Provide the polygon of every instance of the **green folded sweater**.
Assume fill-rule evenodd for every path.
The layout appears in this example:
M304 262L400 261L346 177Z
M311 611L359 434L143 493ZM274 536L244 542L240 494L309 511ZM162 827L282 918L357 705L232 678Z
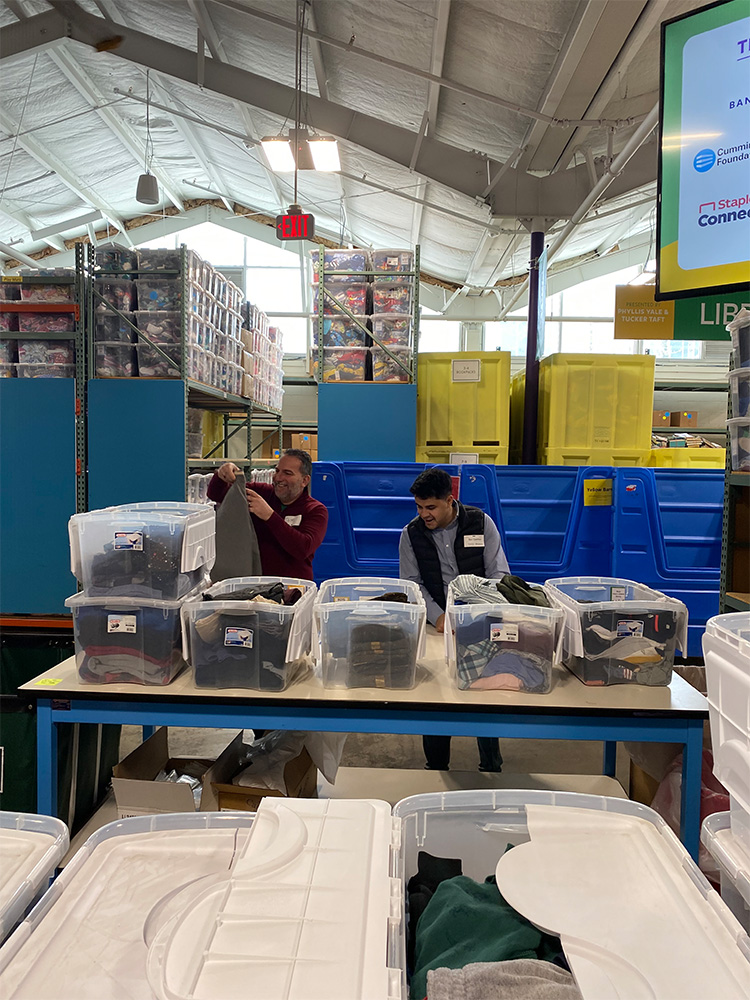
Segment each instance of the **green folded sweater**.
M423 1000L427 993L427 972L439 968L460 969L471 963L504 961L516 959L537 959L551 961L562 952L560 938L543 933L510 906L501 895L493 876L481 884L466 876L458 876L440 883L417 924L414 970L410 985L411 1000Z

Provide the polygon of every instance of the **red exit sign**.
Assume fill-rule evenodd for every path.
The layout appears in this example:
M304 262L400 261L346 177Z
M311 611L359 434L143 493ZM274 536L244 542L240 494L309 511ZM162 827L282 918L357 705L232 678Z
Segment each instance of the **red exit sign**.
M281 241L289 240L310 239L315 235L315 222L313 214L284 214L276 217L276 237Z

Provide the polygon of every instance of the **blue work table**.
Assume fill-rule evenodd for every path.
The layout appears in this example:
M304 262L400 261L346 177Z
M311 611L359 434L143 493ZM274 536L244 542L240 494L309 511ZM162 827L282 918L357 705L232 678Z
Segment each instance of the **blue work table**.
M145 739L157 726L208 728L253 728L297 730L603 741L604 747L603 773L614 777L616 743L622 741L677 743L684 745L682 776L681 839L695 860L698 856L703 722L708 716L708 701L677 674L666 688L626 685L587 687L561 666L554 669L552 690L546 695L496 691L461 691L456 687L445 660L443 638L429 628L425 656L418 665L417 684L413 690L326 689L311 675L282 692L197 688L189 668L164 688L131 684L91 685L79 681L73 656L22 686L20 690L37 701L37 812L54 816L57 760L57 725L77 723L111 723L143 726Z

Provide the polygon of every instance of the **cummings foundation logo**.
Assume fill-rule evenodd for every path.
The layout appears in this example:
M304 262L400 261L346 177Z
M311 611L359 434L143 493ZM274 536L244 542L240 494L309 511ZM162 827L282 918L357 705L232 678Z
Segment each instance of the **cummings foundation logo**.
M701 173L706 172L712 168L715 164L717 159L716 154L711 148L706 148L699 151L695 156L693 162L693 166L696 171Z
M747 220L750 214L746 206L750 205L750 194L734 198L721 199L716 202L709 202L701 204L699 208L698 225L702 228L712 227L734 222Z

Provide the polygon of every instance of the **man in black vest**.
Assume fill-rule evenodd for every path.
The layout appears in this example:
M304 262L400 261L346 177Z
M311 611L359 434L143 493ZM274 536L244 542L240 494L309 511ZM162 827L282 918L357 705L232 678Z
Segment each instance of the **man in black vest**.
M445 470L436 467L423 471L409 489L415 498L418 514L403 530L399 546L400 578L413 580L419 584L427 606L427 619L440 633L444 631L448 584L460 574L468 573L497 580L510 571L494 521L477 508L464 506L452 498L452 479ZM428 769L448 770L450 757L450 736L423 736L423 743ZM481 771L501 771L502 763L498 740L494 738L478 738Z

